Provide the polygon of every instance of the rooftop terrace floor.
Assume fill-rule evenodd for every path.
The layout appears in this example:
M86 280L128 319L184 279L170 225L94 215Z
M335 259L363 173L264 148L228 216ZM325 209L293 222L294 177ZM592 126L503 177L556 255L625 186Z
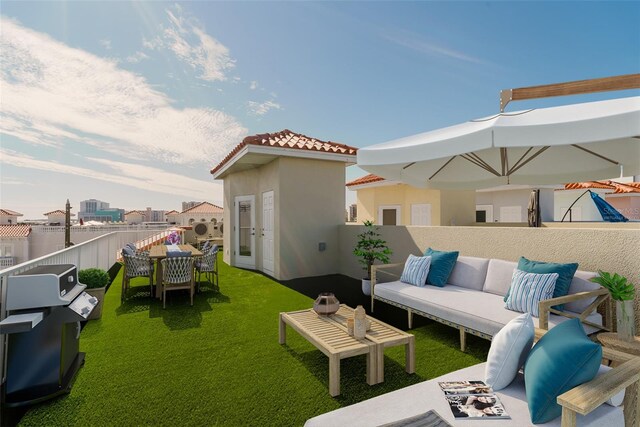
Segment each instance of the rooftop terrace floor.
M459 369L485 360L490 342L469 336L467 353L460 353L457 330L424 319L411 331L416 337L416 374L408 375L404 369L404 350L401 346L385 350L385 382L371 387L365 382L365 355L343 360L341 367L341 395L332 399L328 392L328 359L295 332L289 331L286 345L278 345L278 312L310 308L314 300L306 295L315 295L321 290L332 290L341 301L351 304L367 302L359 290L359 281L340 276L304 279L281 284L259 273L229 267L220 260L220 292L205 287L190 307L187 293L174 292L168 295L167 308L163 310L160 302L150 298L144 278L134 279L133 285L138 287L124 304L120 303L121 271L107 294L102 319L89 322L81 335L81 351L86 352L86 364L80 371L70 394L30 409L19 423L25 426L60 425L146 425L297 426L314 416ZM406 315L396 308L381 304L375 316L406 330Z

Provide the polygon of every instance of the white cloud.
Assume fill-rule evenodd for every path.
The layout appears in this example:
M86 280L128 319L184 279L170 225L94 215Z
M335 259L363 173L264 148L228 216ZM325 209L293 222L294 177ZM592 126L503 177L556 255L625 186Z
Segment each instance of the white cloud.
M252 90L256 90L259 86L258 87L258 82L256 81L251 81L250 84L250 89Z
M29 156L10 150L0 149L0 153L4 161L14 166L19 167L77 176L94 179L105 182L123 185L144 190L173 195L179 194L186 197L204 200L209 199L216 195L221 194L222 188L221 184L217 182L200 180L188 177L182 174L169 172L156 168L135 164L88 157L87 161L101 164L111 169L108 173L98 171L94 168L87 168L68 165L52 161L39 160Z
M433 56L442 56L466 62L478 64L486 64L483 60L463 52L458 51L447 47L441 44L424 40L421 36L407 31L401 31L393 34L389 33L383 34L383 38L399 45L416 51L422 53Z
M101 39L99 42L99 44L103 47L108 50L111 50L112 48L111 40L107 39Z
M271 110L280 110L282 109L281 105L277 103L272 100L269 100L261 103L254 101L248 101L248 107L249 113L255 115L262 116Z
M8 185L31 186L35 186L36 184L19 179L17 179L9 177L3 177L2 180L2 185Z
M150 57L143 52L139 51L138 51L133 54L134 55L129 55L126 59L127 62L132 63L137 63L145 59L149 58Z
M184 15L181 6L177 5L171 10L167 9L168 26L164 27L162 38L156 37L150 40L143 38L143 46L148 49L155 50L166 48L173 52L177 57L199 73L198 78L207 81L223 81L227 79L225 72L235 67L235 60L230 57L228 48L214 38L207 34L201 23L197 19Z
M177 164L204 164L210 166L218 162L248 133L231 115L208 108L176 108L165 94L156 90L141 76L119 68L115 62L101 58L79 49L74 49L43 34L23 27L14 21L1 17L0 48L3 58L0 74L0 85L2 89L2 103L0 132L16 137L30 144L58 146L69 140L90 145L128 158L164 161Z

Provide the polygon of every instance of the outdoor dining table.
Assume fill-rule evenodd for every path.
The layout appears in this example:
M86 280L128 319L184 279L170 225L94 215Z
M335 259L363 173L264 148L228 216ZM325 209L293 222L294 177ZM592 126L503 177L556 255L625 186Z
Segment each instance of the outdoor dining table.
M157 260L156 271L156 290L155 294L156 298L161 299L162 293L162 265L161 260L167 257L167 251L170 246L163 244L160 245L152 246L149 252L149 258L152 260ZM203 255L203 253L190 244L183 244L181 245L175 245L182 251L190 251L192 257L198 257Z

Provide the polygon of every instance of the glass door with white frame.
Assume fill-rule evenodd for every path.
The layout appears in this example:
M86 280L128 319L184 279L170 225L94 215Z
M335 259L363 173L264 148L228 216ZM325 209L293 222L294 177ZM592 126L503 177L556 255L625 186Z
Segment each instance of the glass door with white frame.
M235 225L234 229L235 237L235 246L234 250L235 258L235 265L240 267L249 268L255 268L255 195L249 195L247 196L239 196L235 197L234 208L235 212Z

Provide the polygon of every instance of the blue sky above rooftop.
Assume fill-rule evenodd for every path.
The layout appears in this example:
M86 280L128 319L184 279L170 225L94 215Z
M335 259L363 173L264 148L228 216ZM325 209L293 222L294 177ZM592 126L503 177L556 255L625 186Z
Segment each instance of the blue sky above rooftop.
M0 148L0 207L20 211L28 218L40 218L44 212L62 208L67 197L78 210L80 199L97 198L123 209L179 209L182 200L205 200L222 204L221 183L212 181L209 171L246 135L290 129L314 137L362 147L496 113L501 89L633 73L640 71L640 2L203 2L2 2L2 44ZM511 110L630 95L622 92L514 103ZM348 169L348 180L364 172L354 167Z

